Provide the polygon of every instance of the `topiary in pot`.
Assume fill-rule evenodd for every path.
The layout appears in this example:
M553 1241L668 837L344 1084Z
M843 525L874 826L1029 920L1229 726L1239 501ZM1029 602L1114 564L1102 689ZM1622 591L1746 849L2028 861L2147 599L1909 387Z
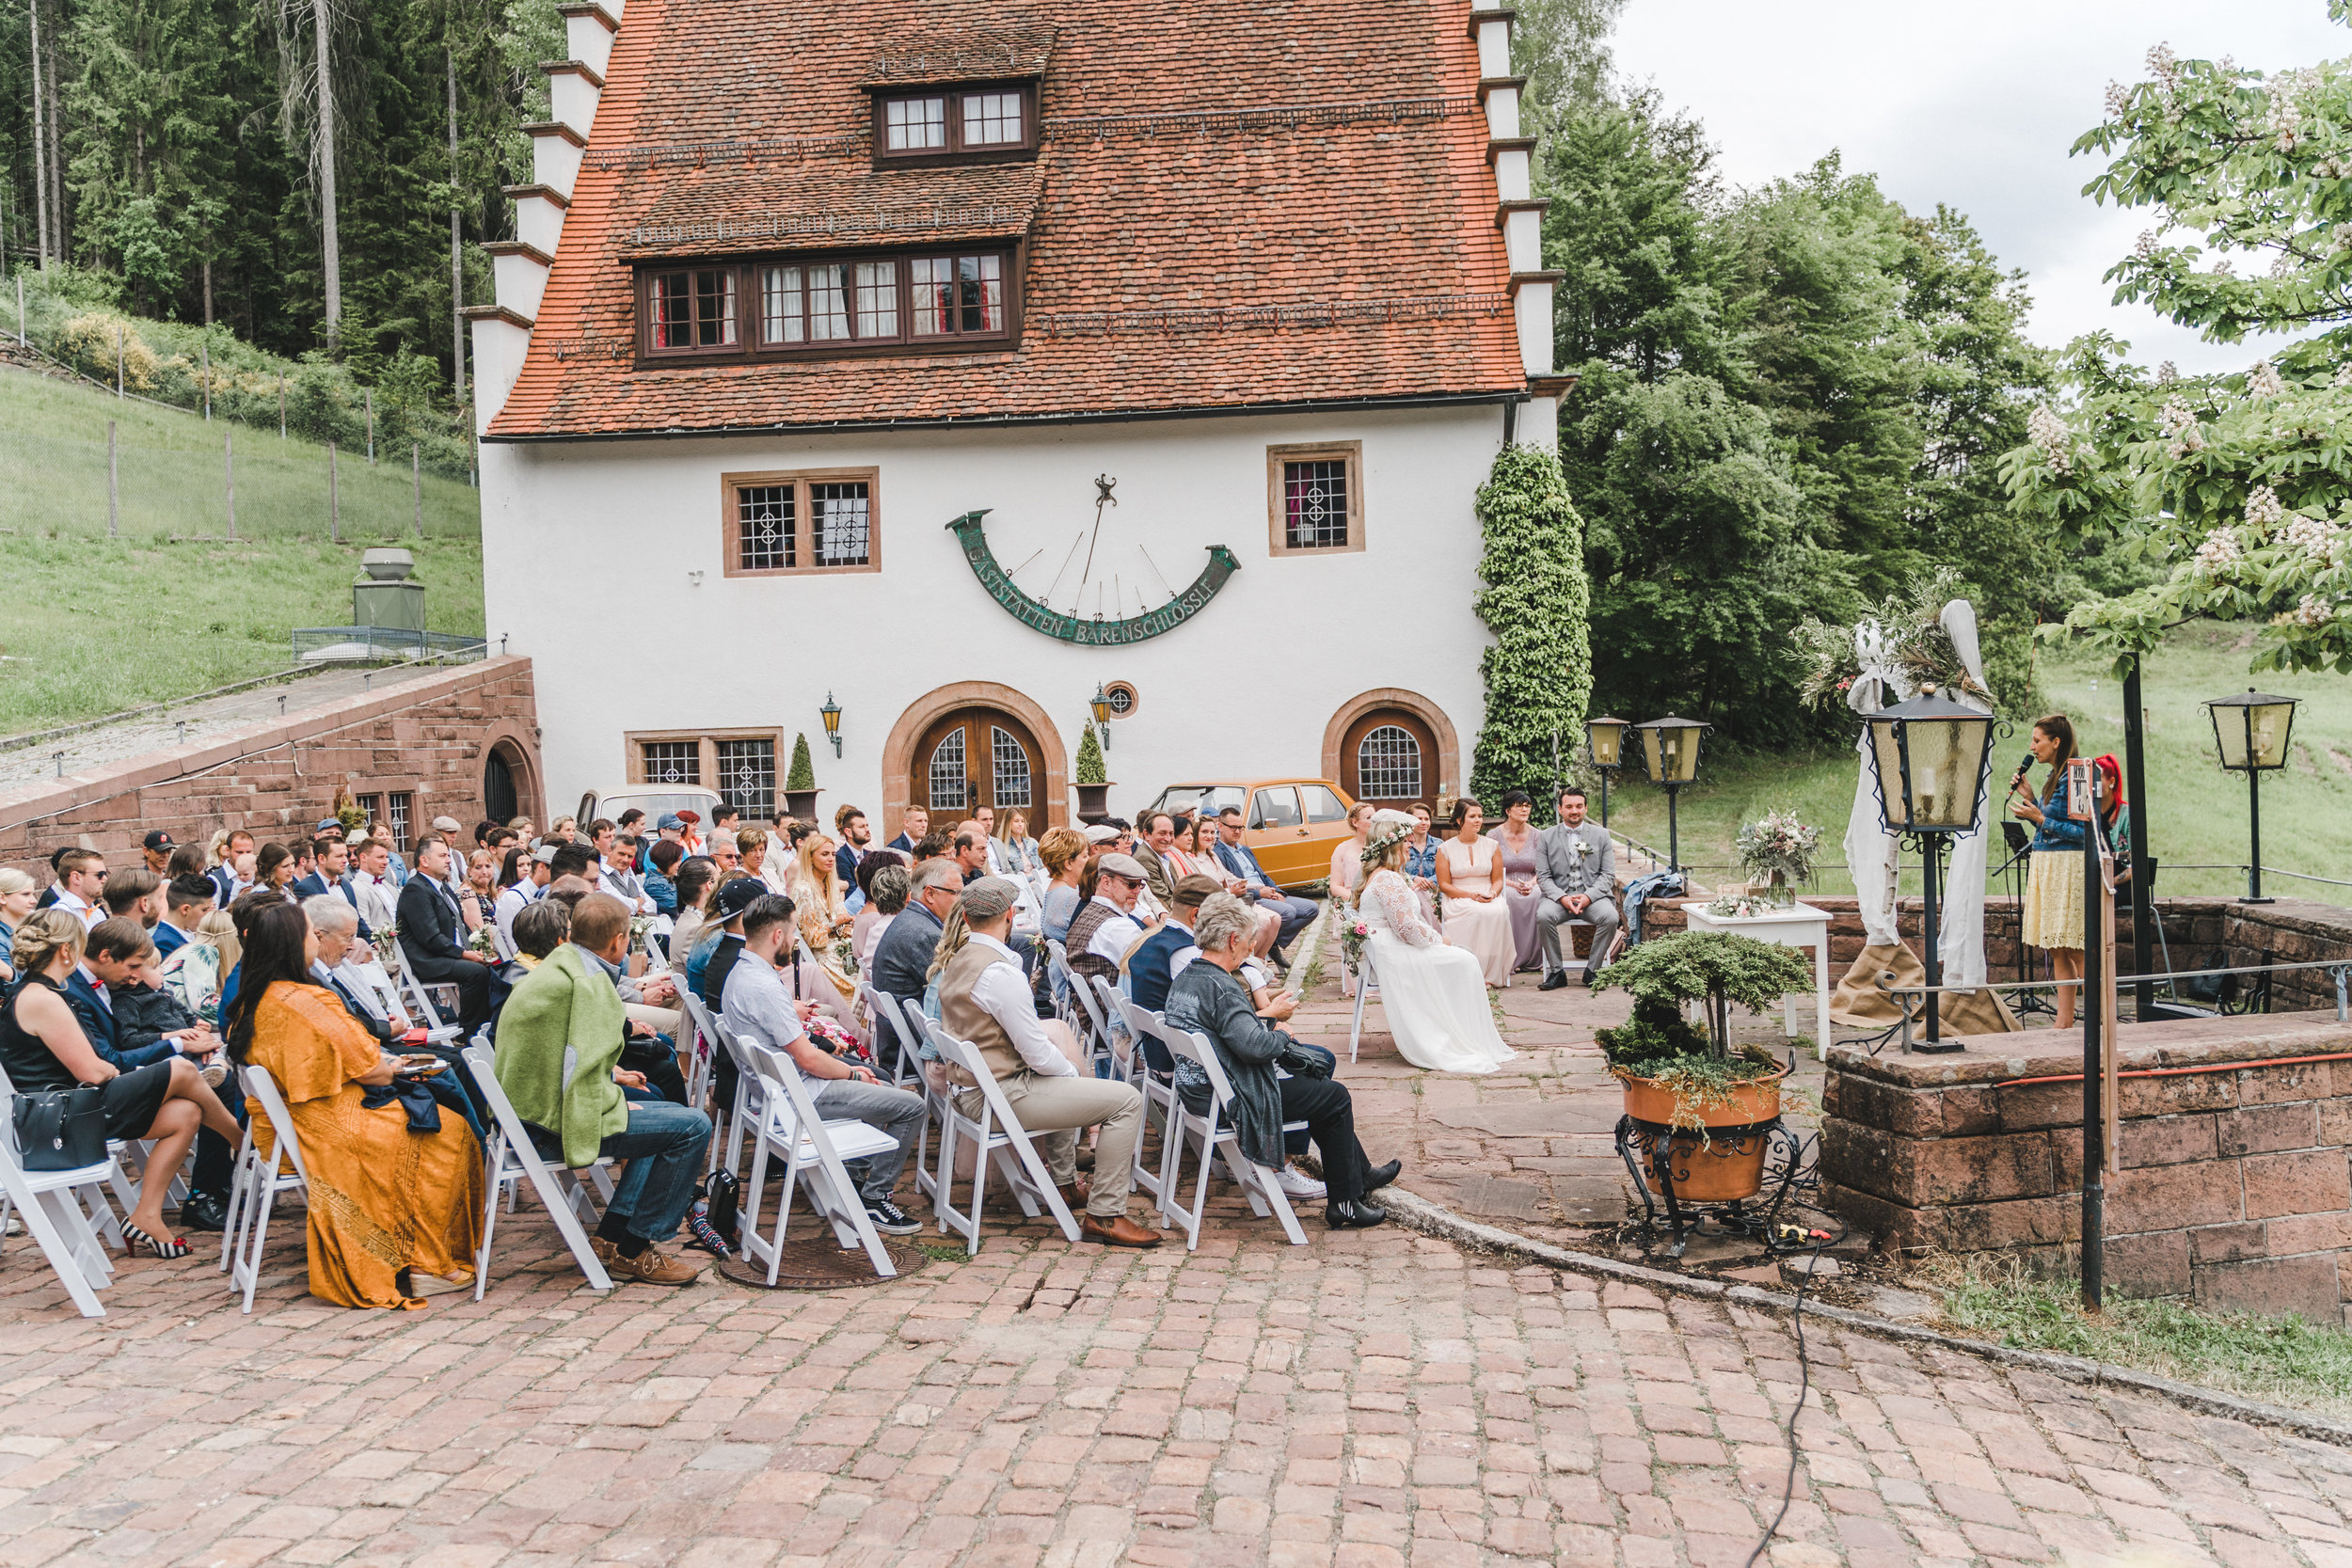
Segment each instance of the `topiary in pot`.
M787 813L796 819L813 821L816 814L816 800L819 791L815 781L810 747L804 733L799 733L796 737L784 785Z
M1625 1086L1625 1112L1640 1122L1675 1129L1673 1161L1677 1196L1689 1201L1714 1201L1751 1196L1760 1184L1764 1139L1752 1136L1718 1143L1708 1130L1759 1125L1778 1116L1780 1085L1789 1069L1762 1045L1728 1049L1730 1008L1736 1003L1760 1015L1788 993L1811 986L1811 969L1803 952L1731 933L1687 932L1643 942L1595 979L1594 990L1621 987L1633 998L1632 1015L1626 1025L1597 1032L1611 1071ZM1683 1003L1703 1001L1707 1023L1695 1027L1683 1017Z
M1073 780L1078 795L1078 814L1081 820L1091 823L1104 819L1107 815L1107 791L1110 786L1100 744L1094 727L1089 723L1082 726L1082 741L1075 759Z

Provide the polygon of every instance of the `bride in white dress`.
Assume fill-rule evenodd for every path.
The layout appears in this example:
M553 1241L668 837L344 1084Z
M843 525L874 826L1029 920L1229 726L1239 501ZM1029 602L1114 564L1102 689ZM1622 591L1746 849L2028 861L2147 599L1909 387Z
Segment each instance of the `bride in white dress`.
M1384 810L1375 816L1364 862L1368 875L1358 896L1358 914L1370 928L1367 954L1398 1053L1418 1068L1438 1071L1484 1074L1518 1054L1502 1043L1493 1021L1483 964L1469 949L1449 945L1443 934L1423 918L1420 897L1404 873L1412 818Z

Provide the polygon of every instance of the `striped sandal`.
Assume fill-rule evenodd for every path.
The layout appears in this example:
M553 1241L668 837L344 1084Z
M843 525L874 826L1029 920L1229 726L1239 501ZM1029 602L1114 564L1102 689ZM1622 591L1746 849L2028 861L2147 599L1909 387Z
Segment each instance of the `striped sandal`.
M186 1257L191 1249L183 1240L175 1237L156 1238L126 1220L120 1227L125 1243L127 1256L135 1256L141 1246L148 1248L156 1258L168 1259Z

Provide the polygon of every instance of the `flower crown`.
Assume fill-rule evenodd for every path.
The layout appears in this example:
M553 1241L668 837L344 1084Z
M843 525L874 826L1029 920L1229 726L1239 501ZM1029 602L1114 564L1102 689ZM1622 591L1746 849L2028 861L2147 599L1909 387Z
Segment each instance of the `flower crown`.
M1359 858L1359 864L1367 868L1373 866L1392 847L1411 835L1417 825L1415 819L1407 814L1383 809L1375 813L1373 819L1374 830Z

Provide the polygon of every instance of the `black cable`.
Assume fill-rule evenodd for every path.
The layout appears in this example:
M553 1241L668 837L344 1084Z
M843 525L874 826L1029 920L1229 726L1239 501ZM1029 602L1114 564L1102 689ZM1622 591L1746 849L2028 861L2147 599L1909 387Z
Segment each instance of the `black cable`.
M1744 1568L1753 1568L1768 1548L1791 1507L1799 1459L1796 1427L1809 1391L1809 1367L1802 1321L1803 1305L1823 1252L1836 1239L1825 1234L1810 1252L1810 1264L1798 1284L1792 1318L1800 1370L1800 1385L1797 1399L1787 1424L1789 1465L1779 1510L1747 1560Z

